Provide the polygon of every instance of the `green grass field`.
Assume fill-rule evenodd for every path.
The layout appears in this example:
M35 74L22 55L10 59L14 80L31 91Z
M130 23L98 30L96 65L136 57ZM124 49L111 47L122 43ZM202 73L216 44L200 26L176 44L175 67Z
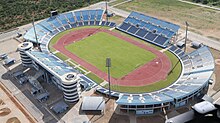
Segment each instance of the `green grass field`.
M166 80L161 81L148 85L140 87L134 87L120 86L116 86L118 85L111 86L112 90L123 92L135 93L139 93L148 92L159 90L168 86L178 79L178 78L181 73L182 67L177 57L173 54L168 51L164 52L167 56L168 56L172 63L172 66L175 66L176 63L177 65L173 70L168 76ZM82 51L82 47L88 50L86 50L87 53L88 51L90 55L87 54L86 57L94 57L91 53L93 54L96 53L99 47L100 47L105 50L107 47L112 48L113 44L112 42L112 38L117 38L112 36L111 36L106 39L106 34L103 38L106 40L97 40L97 37L93 37L96 35L91 36L91 38L87 39L87 38L79 42L73 44L78 46L78 43L83 43L84 41L84 44L79 44L81 45L85 45L80 48L78 47L78 52L80 52ZM83 28L89 28L87 27L79 27L81 28L77 28L70 30L65 31L61 33L60 33L52 39L49 46L52 47L58 40L59 39L70 31L74 31ZM125 33L115 30L112 31L116 32L133 39L145 45L153 47L157 49L157 50L161 50L161 48L143 41L137 38L131 36ZM100 78L93 73L90 73L86 75L88 76L88 77L99 84L104 81ZM101 60L93 59L93 62L97 62L104 61L101 63L104 70L106 71L104 65L105 67L105 58L103 55L104 59ZM61 53L56 53L56 57L57 56L63 60L69 59L66 56ZM119 51L113 56L116 57L117 57L121 51ZM120 47L123 45L124 47L128 44L124 45L120 43L119 43L118 47ZM95 26L91 28L99 28L99 26ZM129 43L125 41L118 41L120 42ZM109 44L111 45L103 45L102 43ZM70 61L74 62L72 63L79 64L72 60ZM85 67L84 69L81 65L80 67L87 71ZM86 39L91 41L88 42L90 43L87 43ZM75 47L70 45L66 47ZM109 86L107 85L103 87L107 88ZM105 52L98 52L102 54ZM84 72L80 70L81 73L85 73ZM135 46L131 44L133 47L137 47ZM136 48L140 50L140 48L138 47ZM99 45L97 49L97 47L96 45ZM87 47L89 47L89 51L88 49ZM114 52L116 51L114 48ZM122 56L127 58L126 56ZM128 47L127 51L129 49L130 50ZM111 41L111 42L109 41L110 39ZM95 44L92 43L95 42ZM131 51L128 51L130 53ZM126 52L125 52L125 53L129 54ZM96 51L91 51L94 50Z
M111 35L107 33L103 32L100 32L96 34L73 44L71 44L65 47L66 49L75 54L86 61L95 66L99 69L104 72L108 71L107 70L105 66L105 61L108 56L112 59L111 76L115 78L120 78L126 75L131 72L135 69L154 59L156 56L152 53L141 48Z

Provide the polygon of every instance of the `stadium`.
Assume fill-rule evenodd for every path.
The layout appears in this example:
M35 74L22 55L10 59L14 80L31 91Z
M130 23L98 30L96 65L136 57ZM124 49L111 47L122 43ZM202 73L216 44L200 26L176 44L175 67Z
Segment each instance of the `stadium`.
M96 92L105 96L110 96L116 99L116 103L119 107L121 112L134 112L137 114L153 114L187 105L194 102L202 97L206 92L209 84L209 80L214 70L214 59L208 47L204 46L192 52L187 54L175 45L173 45L177 37L179 26L165 21L136 12L132 12L121 24L117 25L113 22L109 22L106 18L105 10L100 9L95 10L83 10L64 13L52 16L40 22L26 32L24 37L26 41L18 46L23 66L32 67L39 71L35 76L35 78L43 76L46 81L55 84L63 93L65 101L70 102L75 102L79 100L81 92L95 87ZM105 65L105 58L110 57L112 61L111 74L111 91L109 94L108 83L108 78L107 69ZM75 67L70 67L74 64L83 66L88 71L80 71ZM37 51L34 46L40 46ZM138 37L141 41L134 40Z

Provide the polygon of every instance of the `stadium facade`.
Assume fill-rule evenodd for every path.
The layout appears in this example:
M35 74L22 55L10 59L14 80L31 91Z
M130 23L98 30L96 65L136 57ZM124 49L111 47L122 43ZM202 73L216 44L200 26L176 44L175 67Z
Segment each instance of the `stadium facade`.
M32 48L32 44L26 44L26 42L20 45L19 48L22 60L22 64L25 66L30 66L30 63L36 69L43 69L46 81L52 81L58 88L62 90L66 101L71 102L78 101L82 90L80 85L83 85L87 87L96 87L96 91L105 95L110 94L107 89L103 88L87 77L81 74L78 74L77 70L71 67L51 53L48 48L49 41L57 34L68 29L84 26L104 26L115 27L119 30L139 38L145 41L167 49L178 57L182 67L182 72L177 81L173 82L173 84L163 89L154 92L137 94L114 92L116 91L111 91L111 96L117 98L116 104L117 103L121 111L125 112L129 112L133 111L137 114L152 114L173 108L183 106L198 98L206 92L210 78L214 69L214 60L212 55L207 46L204 46L188 54L184 54L184 52L176 46L171 44L170 41L175 38L175 37L178 32L179 26L171 23L148 16L135 12L133 12L125 19L123 23L118 26L113 22L107 22L103 20L104 10L99 9L95 10L84 10L65 13L48 18L35 25L37 36L37 41L34 34L34 29L32 28L26 33L24 37L27 42L39 43L41 51L34 51Z

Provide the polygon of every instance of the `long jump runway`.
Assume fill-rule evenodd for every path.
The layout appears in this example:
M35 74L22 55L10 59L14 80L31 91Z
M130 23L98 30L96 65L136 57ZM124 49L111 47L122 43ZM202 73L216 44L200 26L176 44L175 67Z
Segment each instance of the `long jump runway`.
M151 47L127 37L115 32L110 31L106 29L88 28L85 29L82 29L70 32L62 37L60 39L53 47L75 61L87 69L101 78L102 78L108 81L106 72L104 72L98 69L98 68L84 60L80 58L76 55L65 49L65 46L78 41L82 40L82 39L99 32L105 32L109 34L119 38L132 44L151 52L155 54L156 58L140 67L129 73L123 77L118 79L114 78L111 77L111 84L115 85L126 86L142 86L151 84L157 82L161 80L165 80L168 74L171 69L171 63L168 57L163 53Z

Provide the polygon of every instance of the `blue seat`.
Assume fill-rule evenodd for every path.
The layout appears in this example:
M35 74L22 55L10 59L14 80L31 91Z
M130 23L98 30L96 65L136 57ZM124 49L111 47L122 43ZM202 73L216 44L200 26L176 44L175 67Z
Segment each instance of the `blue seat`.
M88 21L84 21L84 26L88 26Z
M170 50L174 52L177 48L177 47L173 45L170 49Z
M109 26L112 27L116 26L116 23L112 22L111 22Z
M82 26L84 24L82 22L78 22L78 26Z
M81 21L81 11L76 11L74 12L76 17L77 21Z
M149 32L143 29L139 29L137 33L135 34L138 36L143 37Z
M43 21L38 24L40 25L51 32L55 29L50 25L50 24L46 22L46 20Z
M63 25L67 25L68 23L65 16L62 14L61 14L58 16L57 17L61 22Z
M101 25L104 26L106 22L104 21L102 21Z
M162 36L158 36L154 41L159 44L161 45L165 45L163 44L168 43L168 39L167 38Z
M96 10L90 10L89 13L90 17L90 21L95 21L96 14Z
M100 21L96 21L95 24L95 25L99 25Z
M70 13L66 13L66 16L70 23L75 23L75 18L74 20L73 13L71 11Z
M138 28L134 26L131 26L128 30L128 32L135 34L136 31L137 33Z
M103 10L96 10L97 15L96 16L96 21L101 21L102 16L103 14Z
M177 54L178 54L183 50L179 49L174 52Z
M70 25L74 28L78 26L76 25L78 24L74 23Z
M157 36L157 35L150 32L145 36L145 40L146 38L147 40L153 42L151 41L155 41L154 40Z
M110 25L110 22L106 22L105 25L108 26Z
M125 31L130 27L130 24L126 23L122 23L122 24L119 28Z
M83 10L85 11L82 11L83 20L85 21L89 21L89 11L87 10Z
M90 21L90 25L94 25L94 21Z

